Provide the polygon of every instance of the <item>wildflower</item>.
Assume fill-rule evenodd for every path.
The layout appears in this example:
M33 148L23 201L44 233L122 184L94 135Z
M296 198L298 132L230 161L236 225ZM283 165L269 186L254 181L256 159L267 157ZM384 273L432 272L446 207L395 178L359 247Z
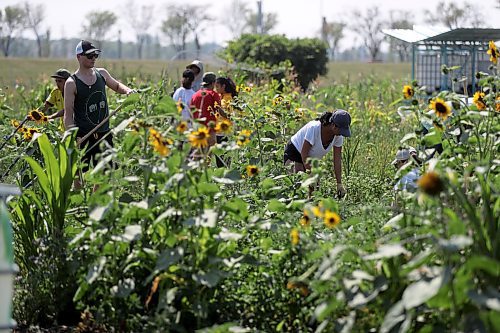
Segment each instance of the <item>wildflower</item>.
M434 196L440 193L444 188L444 184L443 182L437 173L433 171L430 171L425 174L418 180L417 184L420 189L426 194Z
M305 210L304 210L302 218L300 220L300 224L305 227L309 226L311 222L311 219L307 211Z
M181 121L177 127L176 126L176 131L180 133L184 133L187 130L188 126L187 122L185 121Z
M248 130L241 130L238 135L237 143L240 147L241 146L248 144L250 142L250 138L252 131Z
M429 107L435 111L436 115L443 119L444 120L448 119L447 118L451 113L451 109L449 105L442 99L437 97L432 100L429 106Z
M319 218L322 218L323 216L323 214L320 207L318 206L316 206L311 209L313 214L315 214L313 215Z
M283 96L279 95L278 95L273 99L272 104L274 106L280 105L284 100Z
M208 147L209 130L205 127L200 127L197 131L193 131L189 136L189 140L192 145L196 148L203 148Z
M336 227L339 224L341 220L340 216L336 213L329 210L326 210L324 216L324 223L328 228L332 228Z
M259 172L259 170L257 166L255 165L247 165L246 170L248 176L251 177L252 177L258 174Z
M244 91L249 93L250 91L251 93L252 89L250 86L246 86L244 89Z
M478 91L474 94L473 99L473 103L477 106L478 110L482 110L486 109L486 104L484 100L485 94L484 92L480 92Z
M35 133L39 133L38 129L34 128L26 128L28 129L24 129L23 138L24 136L25 141L31 141Z
M498 112L500 112L500 95L496 97L495 110Z
M290 233L291 241L292 245L296 246L297 245L299 244L300 239L300 235L299 231L295 228L293 228Z
M215 129L215 131L218 133L226 133L226 134L230 132L232 124L230 120L226 119L221 120L223 121L217 122Z
M403 94L405 99L409 99L413 97L414 95L414 90L412 86L406 85L403 88Z
M155 151L159 153L162 156L166 156L170 153L170 149L169 147L173 142L171 139L165 138L157 131L154 129L150 129L149 134L149 140L152 145L153 146Z
M12 121L11 119L11 124L14 128L18 128L20 125L19 121L18 121L14 119Z
M184 108L184 105L180 99L179 99L177 103L176 104L178 112L181 113Z
M493 41L489 41L489 48L486 53L490 55L490 61L496 65L497 65L498 58L500 57L500 53L495 44Z
M35 109L35 110L30 111L29 116L28 116L30 120L35 121L38 125L47 121L47 117L41 112L40 111Z

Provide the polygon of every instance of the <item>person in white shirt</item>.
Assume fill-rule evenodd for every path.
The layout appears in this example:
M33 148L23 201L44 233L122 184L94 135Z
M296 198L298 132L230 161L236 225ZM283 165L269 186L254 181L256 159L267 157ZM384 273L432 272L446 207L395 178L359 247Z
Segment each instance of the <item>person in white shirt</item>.
M194 80L195 76L191 70L188 69L183 72L183 74L181 82L182 86L180 87L174 92L173 97L174 101L182 103L183 108L181 112L182 119L190 124L191 117L191 113L189 108L191 99L195 92L192 88L192 84Z
M345 196L346 192L342 184L341 173L342 169L341 164L342 148L344 137L350 137L351 133L350 129L351 117L347 111L339 109L333 112L326 112L319 118L309 122L304 126L293 136L285 149L284 158L285 165L289 165L294 161L294 172L311 170L311 165L308 159L313 158L320 159L333 149L333 166L337 184L337 195L341 197Z
M415 192L417 188L417 184L416 183L420 175L418 174L420 173L418 167L414 167L409 171L405 173L397 182L394 186L394 191L400 191ZM398 170L410 162L412 155L416 154L416 151L411 149L401 149L397 151L396 156L392 163ZM412 162L414 161L418 166L418 161L413 159L412 158Z

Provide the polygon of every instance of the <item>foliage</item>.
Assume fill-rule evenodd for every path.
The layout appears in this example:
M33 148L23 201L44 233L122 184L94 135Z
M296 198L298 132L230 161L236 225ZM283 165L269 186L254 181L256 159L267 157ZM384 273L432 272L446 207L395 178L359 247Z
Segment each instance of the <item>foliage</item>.
M297 79L303 90L307 89L310 83L320 75L325 75L327 59L326 46L320 41L316 39L298 39L290 40L283 36L273 35L244 34L238 40L230 41L228 45L221 55L227 60L243 63L258 64L262 62L271 65L277 65L287 60L291 62L297 75Z

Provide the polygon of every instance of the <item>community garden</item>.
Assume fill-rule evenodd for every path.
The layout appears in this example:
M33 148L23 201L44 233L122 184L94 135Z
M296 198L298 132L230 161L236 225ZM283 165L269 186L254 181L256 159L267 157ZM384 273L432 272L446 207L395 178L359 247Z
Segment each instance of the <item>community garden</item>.
M115 147L104 151L102 161L83 176L86 184L80 191L73 188L73 180L82 168L74 131L60 132L57 122L49 122L38 111L52 85L48 80L33 86L0 91L1 182L19 185L23 194L9 199L7 205L14 231L15 261L20 270L15 279L13 314L19 331L130 332L395 332L500 332L500 200L498 194L500 182L500 97L496 47L491 43L493 74L478 73L479 89L471 103L456 93L444 91L430 97L417 82L366 75L361 81L341 80L318 86L316 81L304 92L289 64L281 64L282 75L276 80L276 68L263 69L257 77L237 68L220 70L235 80L239 93L232 105L231 121L216 124L216 130L229 138L206 152L207 129L197 125L190 129L181 121L179 107L171 97L174 81L166 75L156 81L139 80L135 75L122 78L138 92L127 97L109 94L110 110L121 109L112 120ZM342 167L347 196L337 198L331 158L313 161L312 172L293 174L283 164L283 151L292 134L307 122L332 109L347 109L352 117L352 136L344 141ZM409 168L397 170L390 164L399 147L414 147L423 163L417 192L394 193L394 184ZM221 155L227 166L216 168L214 154ZM443 145L442 154L433 152L437 144ZM201 158L191 158L193 148Z

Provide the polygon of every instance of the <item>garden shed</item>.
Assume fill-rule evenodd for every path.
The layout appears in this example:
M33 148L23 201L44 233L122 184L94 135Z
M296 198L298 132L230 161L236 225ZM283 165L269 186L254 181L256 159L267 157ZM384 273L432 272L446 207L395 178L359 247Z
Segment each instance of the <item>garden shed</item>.
M491 64L487 53L489 40L500 41L500 29L462 28L451 30L445 27L419 26L413 26L413 29L384 29L383 33L398 40L411 45L412 58L412 80L416 79L421 86L425 86L428 93L445 90L451 90L471 96L478 89L475 74L479 71L490 73L489 68ZM459 66L461 68L444 75L441 70L442 64L448 67Z

